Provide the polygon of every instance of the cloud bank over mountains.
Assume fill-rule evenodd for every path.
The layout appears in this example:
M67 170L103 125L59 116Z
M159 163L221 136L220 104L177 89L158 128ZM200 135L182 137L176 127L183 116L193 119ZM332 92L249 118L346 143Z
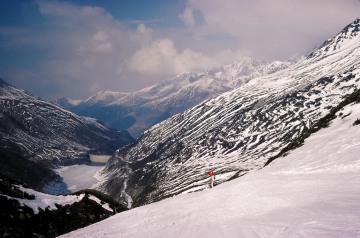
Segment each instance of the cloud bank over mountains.
M267 60L286 59L295 54L302 54L321 44L323 40L337 33L338 29L359 17L360 2L355 0L315 0L293 1L277 0L271 1L229 0L225 1L207 0L187 0L183 6L175 10L179 13L167 22L157 19L137 19L125 20L109 11L106 7L81 5L75 1L71 2L39 0L26 6L36 15L30 23L19 26L1 26L0 41L1 63L10 55L10 59L15 59L0 68L0 76L16 86L24 88L47 99L53 99L63 96L75 98L82 98L101 90L109 90L129 92L148 86L185 71L197 71L231 63L244 56L250 56ZM163 14L159 9L153 8L146 11L158 11Z

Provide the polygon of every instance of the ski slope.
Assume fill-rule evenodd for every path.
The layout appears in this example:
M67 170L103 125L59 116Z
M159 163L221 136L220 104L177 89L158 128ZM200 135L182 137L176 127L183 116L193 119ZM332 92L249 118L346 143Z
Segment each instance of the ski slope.
M321 130L307 139L302 147L290 152L286 157L279 158L268 166L260 170L252 172L242 177L204 191L176 196L162 201L130 210L119 214L85 228L67 234L61 237L148 237L268 237L327 237L360 237L360 136L360 125L352 125L360 116L360 104L353 104L345 107L329 127Z
M232 91L221 94L164 121L145 131L136 143L118 150L108 162L103 171L104 179L96 188L124 202L121 192L124 188L123 181L127 180L127 194L131 196L134 207L158 201L179 194L202 190L207 187L207 171L212 168L218 174L217 183L223 183L252 171L260 169L283 149L295 142L322 118L354 92L360 88L360 19L357 19L307 57L285 69L266 76L254 78ZM131 174L124 168L124 160L132 170Z

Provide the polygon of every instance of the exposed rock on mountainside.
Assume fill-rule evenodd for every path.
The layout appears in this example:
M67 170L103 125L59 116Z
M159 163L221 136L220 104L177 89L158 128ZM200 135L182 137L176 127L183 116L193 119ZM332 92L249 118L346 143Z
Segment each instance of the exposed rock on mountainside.
M359 199L360 189L360 163L359 159L360 149L360 125L353 126L354 121L358 121L360 117L360 102L340 105L341 109L328 120L328 127L320 130L306 139L301 147L294 150L289 154L273 162L270 166L206 191L169 198L150 205L139 207L87 227L70 233L60 238L89 237L101 237L105 238L122 237L142 238L147 237L173 237L174 235L188 238L209 237L274 237L278 238L301 237L359 237L360 207ZM359 93L356 97L360 100Z
M99 123L93 119L80 117L53 104L42 100L31 95L23 90L10 86L4 81L0 79L0 160L1 166L0 171L10 176L15 177L32 187L41 190L49 182L53 180L62 181L51 169L59 165L65 165L89 162L89 157L88 153L100 153L109 154L113 153L115 149L133 142L133 140L127 132L121 132L110 129Z
M54 196L40 193L28 188L23 187L22 185L10 178L0 173L0 217L1 221L0 228L0 234L4 237L54 237L91 224L107 218L113 214L127 210L127 209L109 197L95 191L82 191L72 195L62 196Z
M269 63L249 58L245 58L238 62L230 65L213 69L204 73L183 73L174 78L167 80L148 88L132 93L124 93L104 91L100 92L85 100L72 100L64 98L59 99L57 103L79 115L92 117L98 119L108 126L117 129L126 129L135 137L139 136L144 130L157 123L198 104L207 99L235 88L247 82L253 78L274 73L290 66L293 62L284 62L276 61Z
M221 183L261 168L272 158L293 142L297 140L350 95L360 88L360 41L359 18L308 57L286 69L270 75L253 79L239 88L214 98L169 119L147 130L135 144L119 150L108 163L104 171L107 179L99 188L108 193L134 203L135 206L148 203L181 193L185 193L205 189L208 185L207 169L215 168L216 183ZM131 200L123 194L131 195Z

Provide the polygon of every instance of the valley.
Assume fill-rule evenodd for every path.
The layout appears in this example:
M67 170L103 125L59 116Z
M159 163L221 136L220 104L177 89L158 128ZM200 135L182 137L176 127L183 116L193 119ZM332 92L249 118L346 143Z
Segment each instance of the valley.
M116 215L92 226L72 232L60 237L84 237L89 236L114 237L129 237L138 238L146 236L153 237L204 237L208 236L225 237L359 237L360 207L358 200L360 189L358 185L360 181L360 164L359 160L360 148L360 126L353 123L360 118L360 97L358 102L347 106L337 113L336 118L330 124L328 128L322 129L308 138L301 147L292 151L287 155L276 160L268 166L257 171L251 172L245 176L217 186L213 189L209 189L199 192L175 196L152 204L136 208L124 213Z
M25 237L30 234L36 237L161 237L360 237L360 207L358 203L360 175L360 18L358 18L312 52L296 60L267 62L245 57L235 63L202 72L186 72L157 84L132 93L102 91L84 100L62 99L56 104L37 97L0 79L0 179L1 221L0 230L4 237ZM209 188L209 169L215 172L215 188Z
M360 88L360 49L359 18L347 26L334 37L326 41L322 46L304 59L285 69L269 75L252 79L247 83L235 89L208 100L150 128L133 144L118 150L102 171L106 179L99 185L98 189L115 197L121 197L123 181L127 180L127 192L132 198L134 207L147 204L180 194L202 190L207 187L206 172L211 168L220 175L217 183L222 183L260 169L284 149L293 144L316 126L318 121L325 117ZM124 169L125 165L131 168L130 174Z

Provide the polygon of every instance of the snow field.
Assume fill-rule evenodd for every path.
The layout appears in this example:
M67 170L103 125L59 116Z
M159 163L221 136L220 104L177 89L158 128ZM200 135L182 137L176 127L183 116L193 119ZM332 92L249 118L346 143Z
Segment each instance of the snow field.
M64 206L68 204L72 204L81 200L84 198L84 194L80 195L69 195L65 196L61 195L56 196L43 193L35 191L35 190L24 188L23 186L19 185L20 186L16 186L22 191L32 195L35 195L35 199L33 200L24 199L16 198L19 202L20 204L25 205L33 209L34 213L36 214L38 213L40 208L44 210L48 208L51 210L55 210L57 209L55 205L56 204L58 204ZM15 198L10 198L13 199Z
M90 188L99 182L97 175L100 170L104 168L104 164L95 163L92 163L88 164L68 166L62 167L54 171L56 172L62 177L64 182L67 186L67 189L71 192L75 192L84 189Z
M110 159L111 155L97 155L89 154L90 159L92 162L101 163L105 163Z
M82 229L67 234L61 237L210 237L327 237L360 237L360 205L358 201L360 194L360 125L353 126L354 121L360 117L360 105L352 105L347 107L342 111L343 115L352 114L343 118L339 117L333 121L331 125L308 138L302 147L290 152L288 156L277 159L267 167L211 189L200 192L176 196L165 200L118 214L110 218Z

